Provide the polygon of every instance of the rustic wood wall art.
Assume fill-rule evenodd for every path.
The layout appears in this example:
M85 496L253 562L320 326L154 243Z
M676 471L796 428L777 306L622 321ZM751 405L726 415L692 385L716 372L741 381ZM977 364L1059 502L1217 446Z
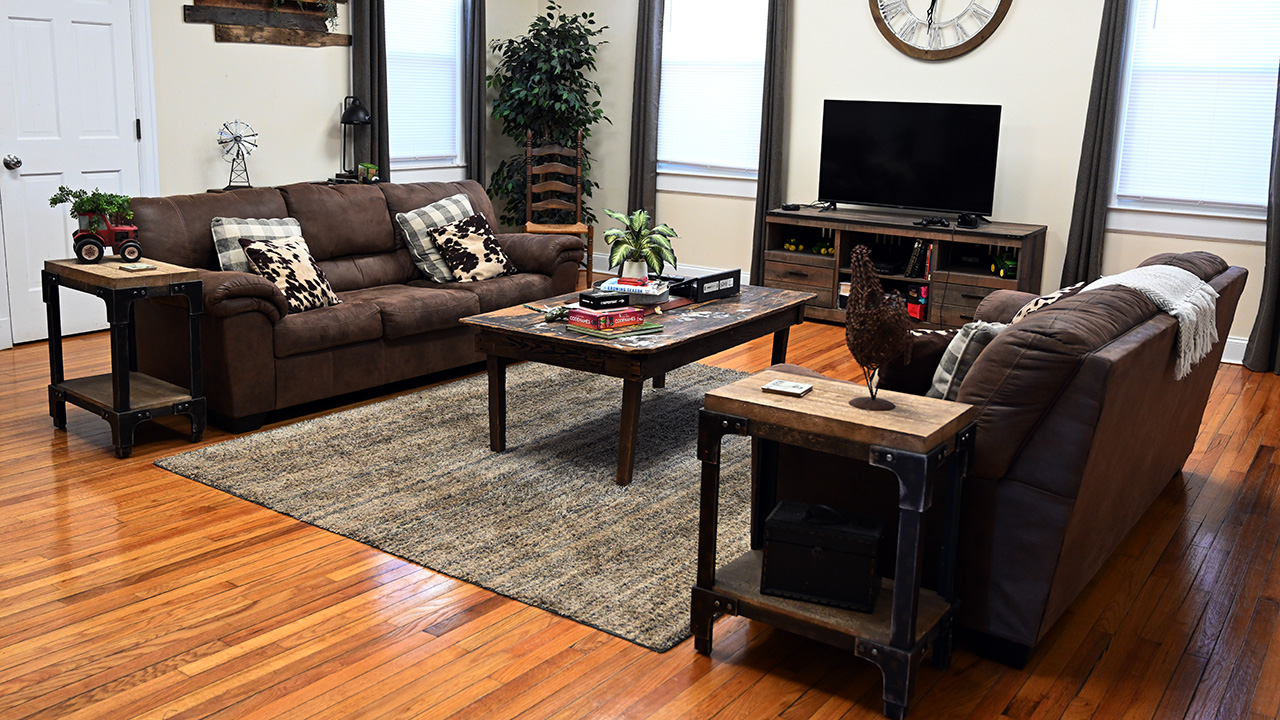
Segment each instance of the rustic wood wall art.
M310 47L351 46L351 35L328 32L324 4L310 0L280 0L278 7L273 8L274 0L194 0L194 5L183 6L185 22L215 24L214 38L216 42L255 43ZM344 5L348 0L334 0Z

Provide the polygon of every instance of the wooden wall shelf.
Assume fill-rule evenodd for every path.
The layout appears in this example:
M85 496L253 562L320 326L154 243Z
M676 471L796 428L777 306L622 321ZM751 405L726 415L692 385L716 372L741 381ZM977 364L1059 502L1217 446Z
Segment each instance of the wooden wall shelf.
M794 211L772 210L766 217L766 245L762 285L812 292L817 296L806 308L806 318L842 322L845 314L840 283L849 281L849 254L858 243L871 246L874 258L907 257L918 240L928 260L922 277L910 277L899 271L880 274L885 290L927 298L916 322L921 327L955 327L969 322L979 301L997 288L1039 293L1047 226L996 222L972 229L915 226L912 217L871 211L837 210L823 211L808 208ZM783 244L794 239L807 248L824 239L834 243L835 254L824 255L783 249ZM1004 277L991 271L991 263L998 253L1018 258L1017 271Z

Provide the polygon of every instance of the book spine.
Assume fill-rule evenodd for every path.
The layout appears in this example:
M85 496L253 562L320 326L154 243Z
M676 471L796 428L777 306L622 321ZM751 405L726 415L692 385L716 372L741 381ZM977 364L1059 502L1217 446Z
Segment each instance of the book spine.
M567 321L573 325L599 330L637 325L643 322L643 310L628 308L614 311L601 312L575 309L570 311L567 316Z

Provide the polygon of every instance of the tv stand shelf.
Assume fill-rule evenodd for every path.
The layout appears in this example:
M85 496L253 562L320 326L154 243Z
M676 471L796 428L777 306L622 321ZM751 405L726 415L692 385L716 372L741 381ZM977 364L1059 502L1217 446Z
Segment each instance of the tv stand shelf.
M763 285L812 292L817 296L806 308L806 318L842 322L845 307L841 299L840 284L849 280L849 257L854 245L870 245L875 260L889 264L898 259L904 266L918 240L927 262L921 262L920 276L909 277L901 267L879 274L886 291L899 291L915 309L918 327L956 327L970 321L980 300L995 289L1011 289L1039 293L1046 226L995 222L972 228L915 226L913 217L889 213L840 209L822 210L807 208L795 211L773 210L767 214ZM816 242L832 242L835 254L818 255L808 251ZM805 251L787 250L782 246L791 240L805 246ZM1004 261L992 272L992 265L998 260Z

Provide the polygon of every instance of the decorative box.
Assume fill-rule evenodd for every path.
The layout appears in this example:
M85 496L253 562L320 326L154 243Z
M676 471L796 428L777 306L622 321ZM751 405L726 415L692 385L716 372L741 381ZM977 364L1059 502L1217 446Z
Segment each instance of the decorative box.
M783 501L769 514L765 524L761 594L791 598L865 612L873 612L881 583L877 570L877 554L883 532L883 521L874 517L844 514L825 506Z
M644 311L639 308L626 307L612 310L594 310L582 308L575 308L568 311L567 322L573 325L599 330L604 330L642 324L644 320Z
M579 293L579 305L584 308L596 310L605 310L625 307L629 305L628 295L618 292L611 292L593 289Z

